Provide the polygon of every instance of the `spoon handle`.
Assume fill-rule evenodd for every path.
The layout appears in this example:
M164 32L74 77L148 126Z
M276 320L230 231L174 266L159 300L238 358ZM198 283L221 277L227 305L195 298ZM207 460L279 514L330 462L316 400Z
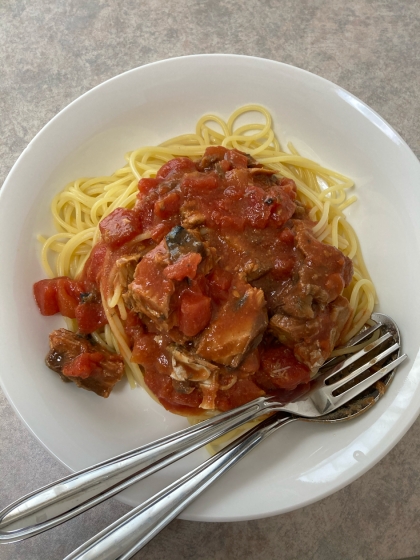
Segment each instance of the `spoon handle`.
M16 542L38 534L70 519L105 500L195 450L266 412L266 399L260 398L235 409L226 412L156 441L65 477L27 495L14 502L0 512L0 543Z
M299 418L282 413L278 413L271 416L227 446L222 450L189 473L170 485L83 544L63 560L128 560L177 516L197 497L216 480L269 435L279 428Z

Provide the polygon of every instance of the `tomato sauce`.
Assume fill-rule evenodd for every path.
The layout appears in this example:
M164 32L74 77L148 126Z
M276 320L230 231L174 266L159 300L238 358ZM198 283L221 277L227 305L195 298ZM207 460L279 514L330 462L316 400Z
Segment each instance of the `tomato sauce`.
M123 322L133 361L142 367L146 384L168 410L184 414L199 414L208 409L228 410L265 394L276 394L287 402L307 389L311 376L331 353L350 315L349 303L340 293L352 278L352 262L339 251L316 240L312 233L314 223L309 220L307 210L297 199L295 182L263 167L247 154L219 146L206 148L204 156L197 162L182 156L165 163L154 178L140 179L136 205L131 209L117 208L100 223L102 241L95 246L79 280L59 279L38 282L33 289L41 313L48 315L57 313L76 318L81 334L90 334L107 321L98 293L100 289L109 297L119 282L128 316Z

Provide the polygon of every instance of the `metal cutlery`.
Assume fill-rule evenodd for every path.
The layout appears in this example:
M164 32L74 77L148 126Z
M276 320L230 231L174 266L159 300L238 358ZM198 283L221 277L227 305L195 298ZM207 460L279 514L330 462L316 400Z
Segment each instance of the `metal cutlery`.
M237 440L199 467L117 522L94 538L104 543L105 531L111 530L112 542L139 524L151 526L151 532L136 540L135 552L185 507L205 488L262 440L281 426L296 420L333 422L352 418L365 411L378 400L391 380L396 367L407 357L400 354L400 333L394 321L383 314L373 314L374 325L351 339L349 346L357 345L379 331L379 338L345 359L338 359L325 365L308 393L298 401L284 405L272 397L263 397L154 442L61 479L21 498L0 512L0 542L15 542L32 536L55 526L94 506L140 480L226 433L262 415L278 411L283 413L273 415ZM75 558L108 558L108 556L71 556L67 560ZM158 512L158 522L150 522L151 511ZM127 542L126 551L130 539L125 535L121 540ZM90 540L83 546L94 547ZM163 509L161 499L166 503Z

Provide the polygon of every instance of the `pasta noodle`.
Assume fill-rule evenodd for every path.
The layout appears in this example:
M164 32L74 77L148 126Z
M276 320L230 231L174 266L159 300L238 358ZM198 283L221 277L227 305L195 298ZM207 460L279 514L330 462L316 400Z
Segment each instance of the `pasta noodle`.
M350 179L300 155L292 144L288 144L287 151L282 148L275 134L271 116L267 109L258 105L246 105L238 109L225 121L216 115L208 114L199 119L194 133L182 135L164 142L158 146L143 146L126 155L126 164L112 175L93 178L80 178L68 184L52 201L51 209L57 233L47 238L42 238L42 262L48 277L65 276L75 278L79 276L94 245L100 239L99 222L118 207L132 208L136 200L139 178L153 178L162 164L178 156L201 157L208 146L221 145L229 149L235 148L252 156L266 168L295 181L300 202L308 208L310 220L317 222L312 231L318 239L339 249L354 262L354 278L342 294L349 300L352 312L351 320L343 341L349 340L368 320L372 312L376 297L375 290L365 265L357 238L343 211L350 204L357 200L354 195L347 197L347 191L354 185ZM102 289L102 301L109 324L100 332L93 333L94 339L105 348L118 350L125 359L127 376L131 385L139 384L153 396L144 383L141 371L138 365L130 361L130 351L122 322L127 316L120 289L116 288L111 297L105 297ZM237 124L239 118L249 120L257 112L264 118L264 123ZM146 231L138 239L147 239L151 235ZM75 322L68 320L68 327L74 330Z

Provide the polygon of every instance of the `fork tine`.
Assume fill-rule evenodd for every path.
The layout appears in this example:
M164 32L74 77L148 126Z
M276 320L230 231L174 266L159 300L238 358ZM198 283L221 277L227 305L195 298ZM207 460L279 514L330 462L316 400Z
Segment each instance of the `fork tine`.
M383 323L379 322L372 326L368 328L362 332L357 334L348 341L347 346L348 347L354 346L356 345L373 334L375 331L383 326Z
M352 355L335 366L333 368L324 378L324 382L333 377L350 365L367 354L368 353L387 340L392 337L391 333L387 332L386 334L366 346L358 352Z
M395 344L387 348L382 352L374 357L346 376L336 382L329 385L327 387L331 393L337 389L343 386L350 381L356 378L361 374L380 361L384 358L388 356L398 349L400 345L396 342Z
M354 336L347 342L346 346L342 346L335 348L338 350L344 350L351 347L355 346L361 342L365 339L371 336L377 330L383 326L382 322L378 321L372 326L371 326L362 332L360 332ZM338 356L333 356L324 362L323 368L338 358Z
M359 333L350 339L347 343L345 347L336 347L337 350L341 349L342 350L355 346L373 334L377 330L383 326L382 322L378 321L372 326L368 328L361 333ZM326 360L322 366L322 369L324 369L332 362L336 361L338 358L338 356L333 356Z
M370 387L378 381L388 373L394 369L406 359L408 355L403 354L370 376L353 387L350 388L339 395L335 396L330 395L330 398L334 405L334 408L340 406L340 401L343 401L343 404L362 393L362 392Z

